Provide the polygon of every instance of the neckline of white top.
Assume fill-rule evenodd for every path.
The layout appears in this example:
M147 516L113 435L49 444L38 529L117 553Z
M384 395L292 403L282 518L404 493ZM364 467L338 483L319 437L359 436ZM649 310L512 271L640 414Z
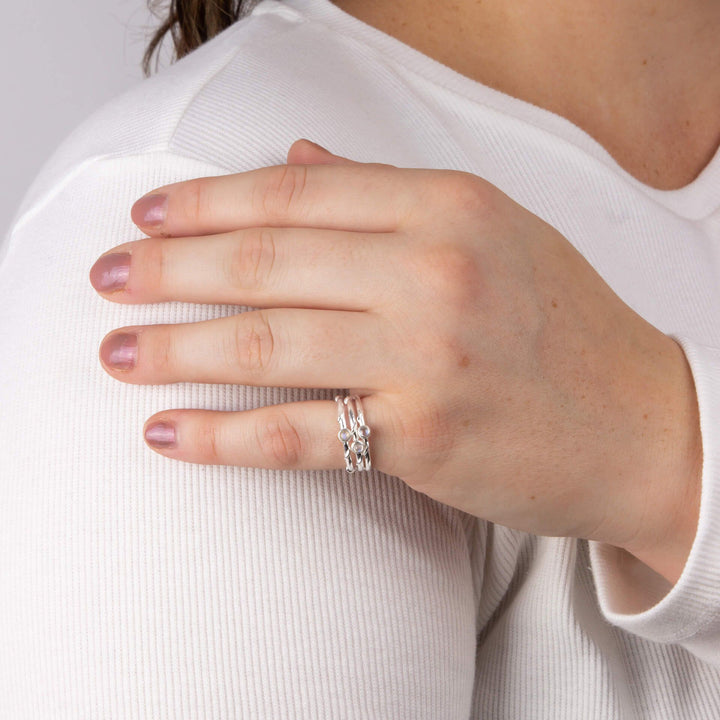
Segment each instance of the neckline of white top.
M288 8L308 20L320 23L342 35L352 37L432 83L474 102L548 132L609 167L620 179L640 190L656 202L685 218L696 220L704 219L720 208L720 149L695 179L679 189L663 190L646 185L623 169L605 149L591 136L569 120L548 110L489 87L458 72L397 39L345 12L328 0L261 0L252 12L282 12Z

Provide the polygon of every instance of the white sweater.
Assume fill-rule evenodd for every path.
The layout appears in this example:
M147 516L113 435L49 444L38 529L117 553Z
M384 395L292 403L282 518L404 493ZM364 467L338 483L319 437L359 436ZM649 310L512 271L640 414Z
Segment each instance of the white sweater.
M688 187L674 191L655 191L631 177L588 135L561 117L482 86L346 14L325 0L263 0L251 14L175 65L97 111L64 143L34 182L0 251L0 688L1 720L234 720L238 719L549 720L720 718L720 155ZM681 578L673 588L642 564L620 572L623 554L611 547L572 539L536 537L487 523L430 500L388 475L348 479L343 472L282 472L182 463L152 452L142 440L142 423L158 410L182 407L233 410L314 397L330 398L333 392L187 383L144 387L117 382L101 369L97 349L106 332L125 325L200 321L236 313L239 307L182 303L124 306L105 301L91 288L87 273L98 256L118 244L142 237L128 214L135 199L163 183L281 164L291 143L302 136L358 161L468 171L485 178L566 235L632 309L683 344L697 384L704 452L701 517L695 542Z

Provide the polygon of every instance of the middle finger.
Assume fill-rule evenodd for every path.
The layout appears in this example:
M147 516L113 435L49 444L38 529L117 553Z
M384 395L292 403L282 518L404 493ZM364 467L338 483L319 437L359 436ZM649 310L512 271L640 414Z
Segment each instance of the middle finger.
M134 384L164 384L178 382L222 383L286 387L354 388L372 391L385 386L395 364L387 349L389 345L383 338L383 321L376 314L360 312L290 309L272 309L242 312L236 315L194 323L153 325L121 328L107 335L100 346L100 359L107 372L119 380Z

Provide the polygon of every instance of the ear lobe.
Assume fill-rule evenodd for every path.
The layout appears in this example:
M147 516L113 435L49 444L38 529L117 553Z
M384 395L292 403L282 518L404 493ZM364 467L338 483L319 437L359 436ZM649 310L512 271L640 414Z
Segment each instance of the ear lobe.
M300 139L293 143L287 155L287 164L332 164L336 165L345 164L361 164L344 157L338 156L333 154L323 147L313 142L306 139Z

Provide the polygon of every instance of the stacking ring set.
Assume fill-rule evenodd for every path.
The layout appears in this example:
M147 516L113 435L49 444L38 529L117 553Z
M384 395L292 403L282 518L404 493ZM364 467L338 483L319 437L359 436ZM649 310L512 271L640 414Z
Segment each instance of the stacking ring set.
M365 422L363 410L360 398L356 395L348 395L344 396L336 395L335 400L337 405L339 430L337 436L343 445L346 465L346 472L350 474L362 470L369 471L371 467L371 462L369 442L370 428Z

